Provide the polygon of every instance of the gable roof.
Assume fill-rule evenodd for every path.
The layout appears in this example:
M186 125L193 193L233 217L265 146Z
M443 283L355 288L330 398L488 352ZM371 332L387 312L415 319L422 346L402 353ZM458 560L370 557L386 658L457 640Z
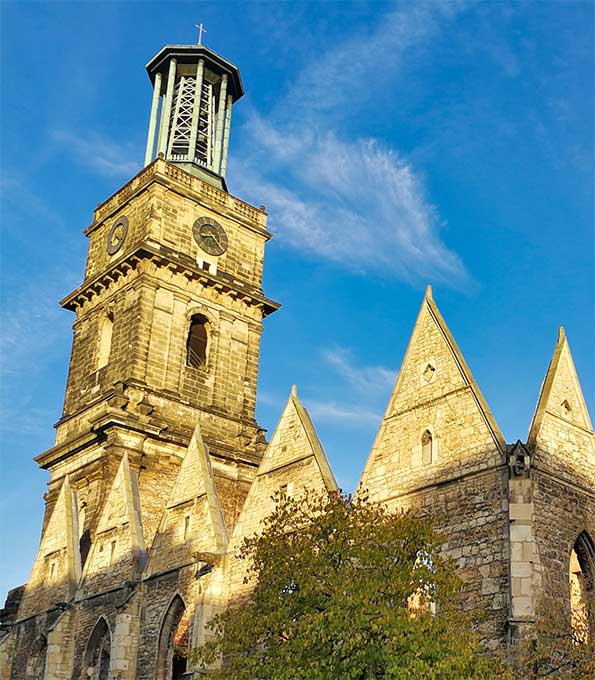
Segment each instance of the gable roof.
M564 329L560 326L554 352L541 388L536 408L529 431L528 444L532 446L538 443L544 419L548 413L593 435L593 428L584 398Z

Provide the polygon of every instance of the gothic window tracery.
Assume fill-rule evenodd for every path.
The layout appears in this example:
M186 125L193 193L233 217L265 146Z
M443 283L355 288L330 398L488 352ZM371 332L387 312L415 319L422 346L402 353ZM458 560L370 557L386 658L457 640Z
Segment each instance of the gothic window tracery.
M102 616L97 622L89 639L85 653L84 658L85 677L91 680L108 680L110 667L111 651L111 637L109 628L105 619Z
M208 320L202 315L195 315L191 319L187 342L186 365L195 368L206 367L208 337L208 330L207 332Z

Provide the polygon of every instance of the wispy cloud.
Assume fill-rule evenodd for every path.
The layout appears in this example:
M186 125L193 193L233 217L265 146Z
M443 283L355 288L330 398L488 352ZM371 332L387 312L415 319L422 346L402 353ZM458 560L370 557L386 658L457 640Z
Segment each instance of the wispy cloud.
M308 410L312 418L316 421L328 423L340 423L345 426L361 427L363 426L378 425L381 419L381 415L362 406L355 404L348 404L331 401L321 401L305 399L304 403Z
M362 38L346 40L301 69L301 74L266 118L253 112L244 128L245 153L234 182L241 192L257 201L265 195L275 231L286 244L321 258L337 262L356 272L395 276L407 281L431 280L459 286L470 279L461 259L444 244L439 235L444 223L428 196L422 177L404 156L380 141L361 137L342 138L338 121L360 108L374 112L384 86L398 75L401 64L413 49L422 46L430 35L440 29L441 21L457 11L458 3L413 3L383 17L375 30Z
M344 118L352 115L357 108L368 107L372 102L376 108L381 102L383 89L396 79L404 63L413 57L410 53L426 46L433 35L441 30L445 22L456 15L467 3L462 0L447 2L421 0L415 3L401 2L380 18L376 25L370 28L360 24L357 31L330 49L314 51L314 63L306 64L274 111L276 115L284 118L293 126L302 126L304 122Z
M379 396L384 397L394 384L396 379L396 371L380 366L355 365L350 351L344 348L336 348L332 350L324 350L323 355L324 359L336 370L338 374L352 386L356 391L365 395L370 399Z
M55 142L59 143L65 150L74 155L81 164L103 176L109 177L128 178L136 174L140 168L140 161L134 159L139 157L138 149L130 143L117 143L96 133L81 133L63 130L55 130L52 136Z

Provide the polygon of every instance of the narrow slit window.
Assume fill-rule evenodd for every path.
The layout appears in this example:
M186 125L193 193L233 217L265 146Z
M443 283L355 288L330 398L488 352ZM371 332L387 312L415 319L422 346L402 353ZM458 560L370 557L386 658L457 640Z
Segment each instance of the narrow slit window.
M421 439L422 451L422 464L427 465L433 463L433 438L431 432L427 429L423 434Z
M201 315L197 315L192 318L189 331L187 343L187 350L186 365L195 368L200 368L206 366L207 346L208 339L207 328L207 319Z

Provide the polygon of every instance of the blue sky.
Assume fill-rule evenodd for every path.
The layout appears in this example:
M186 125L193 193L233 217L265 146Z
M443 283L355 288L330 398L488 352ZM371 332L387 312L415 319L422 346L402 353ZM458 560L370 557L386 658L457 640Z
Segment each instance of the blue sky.
M284 307L265 322L260 371L258 420L272 431L293 382L314 422L340 484L351 491L357 483L392 387L427 283L433 284L435 298L508 442L525 437L560 324L565 326L589 408L594 413L594 178L593 7L591 2L454 2L153 3L131 2L2 2L1 248L2 458L0 593L27 580L38 544L47 476L31 459L54 443L52 425L60 416L70 348L72 316L56 302L81 283L87 244L81 232L92 220L92 209L141 169L151 93L143 65L166 43L195 43L195 22L207 25L206 44L240 66L247 95L235 106L227 181L232 194L267 208L274 239L268 244L264 290Z

